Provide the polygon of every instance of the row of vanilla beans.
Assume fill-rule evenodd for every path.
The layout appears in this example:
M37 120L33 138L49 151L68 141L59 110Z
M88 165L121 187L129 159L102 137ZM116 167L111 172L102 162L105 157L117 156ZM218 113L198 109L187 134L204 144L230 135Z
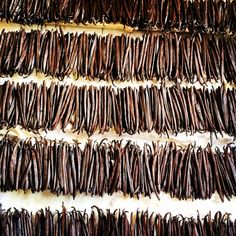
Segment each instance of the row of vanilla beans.
M99 36L96 34L90 34L64 33L62 30L58 31L44 31L33 30L27 33L24 29L14 32L6 32L3 30L0 35L0 76L12 75L16 73L23 75L29 75L35 70L60 79L64 79L64 77L74 74L78 77L83 76L92 79L96 79L110 81L116 80L123 81L135 80L139 81L146 80L167 80L195 82L197 81L203 84L209 81L219 81L236 82L236 41L234 37L230 36L199 33L190 34L174 33L150 34L145 34L141 37L134 38L128 35L114 36L110 35L104 36Z
M225 197L229 200L236 195L236 147L232 144L227 144L222 152L217 148L213 148L208 144L205 148L193 146L191 143L185 147L178 147L176 143L170 142L163 144L156 142L140 146L130 141L125 143L117 140L110 142L104 140L99 143L91 140L85 143L83 147L76 141L70 145L64 141L48 140L43 138L22 140L12 136L5 136L0 142L0 190L5 192L22 189L25 191L39 192L48 190L54 194L73 195L74 198L77 193L82 193L101 196L105 194L111 195L120 191L126 196L134 197L147 196L151 198L155 195L159 199L160 190L171 195L179 199L210 199L214 193L218 193L223 202Z
M44 81L41 85L32 82L28 83L16 83L7 81L0 85L0 127L13 127L20 125L25 129L37 132L41 129L50 130L54 130L59 127L63 130L70 130L77 133L86 132L89 136L97 132L104 133L114 129L116 133L120 135L123 133L133 134L141 132L149 132L154 131L159 134L175 134L185 132L191 132L191 134L198 132L211 132L223 134L224 132L231 136L236 136L236 90L227 88L224 86L213 88L180 87L179 85L168 87L164 85L158 86L131 88L132 87L116 88L108 86L97 87L89 86L83 86L79 87L72 84L62 85L52 81L48 87Z
M84 23L119 23L140 29L149 29L172 30L176 29L180 30L201 31L235 32L236 24L236 4L234 0L206 0L144 0L91 0L37 0L1 0L0 5L0 19L26 24L43 24L49 22L63 22Z
M87 213L86 211L80 211L75 208L68 210L64 207L62 207L62 211L52 211L48 208L39 210L35 213L31 213L24 209L20 210L16 209L12 209L2 210L0 213L0 229L4 236L29 235L48 236L69 235L73 236L80 235L122 236L146 235L171 236L193 235L204 236L210 235L221 236L225 235L232 236L236 235L236 220L233 221L227 213L216 212L213 216L209 212L205 217L201 218L198 214L197 218L189 218L181 215L173 216L169 213L162 215L146 211L140 211L128 213L127 211L117 209L113 212L109 210L104 211L95 206L92 209L91 213Z

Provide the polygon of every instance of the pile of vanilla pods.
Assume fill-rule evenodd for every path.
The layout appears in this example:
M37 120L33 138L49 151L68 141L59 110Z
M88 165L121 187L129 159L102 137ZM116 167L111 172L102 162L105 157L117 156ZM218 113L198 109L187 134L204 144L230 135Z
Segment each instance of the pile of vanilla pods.
M29 75L35 70L60 79L75 73L77 77L82 76L87 76L92 79L128 81L131 80L166 80L195 82L197 81L203 84L210 81L225 80L229 82L236 82L236 42L235 37L229 36L201 33L177 33L145 34L140 38L135 38L127 35L115 36L110 35L104 36L99 36L96 34L80 34L68 33L64 34L63 31L48 31L44 32L38 31L25 32L25 30L21 30L16 32L6 32L2 31L0 35L0 76L11 75L18 73L22 75Z
M40 137L42 131L58 130L91 136L97 133L105 134L112 131L121 136L126 133L130 135L154 132L168 137L182 133L206 133L214 134L218 138L227 135L236 138L236 30L236 0L105 0L1 0L0 5L0 20L7 23L38 24L54 23L64 27L63 23L87 24L108 23L119 23L129 27L130 34L115 34L78 33L64 32L61 26L50 31L48 26L29 30L23 26L19 30L11 31L4 29L0 32L0 76L4 77L0 85L0 188L2 192L20 190L35 192L49 191L56 196L61 194L75 197L80 193L92 196L111 195L120 192L125 196L140 198L144 196L155 197L158 202L161 192L167 193L172 197L180 200L193 199L210 199L216 192L222 201L231 199L236 196L236 148L235 141L225 144L224 148L212 147L207 141L205 147L199 147L194 144L189 144L182 147L171 141L161 144L154 139L152 143L141 145L137 142L113 140L109 142L106 137L100 142L92 138L81 144L76 140L71 143L56 139L52 140ZM93 207L91 214L73 209L68 212L64 206L61 211L40 210L33 214L24 209L2 210L0 201L0 233L7 236L24 235L195 235L236 235L236 222L231 221L228 214L216 213L213 219L210 214L203 218L185 218L181 216L172 216L168 213L163 216L152 213L138 211L129 215L125 210L106 211ZM20 127L33 133L34 138L23 139L8 134L8 130ZM82 80L84 85L88 80L92 86L78 86L79 83L66 83L72 79ZM38 80L38 75L61 81ZM146 31L135 34L137 29ZM37 82L28 80L37 77ZM96 87L93 83L103 83Z
M71 124L70 129L78 133L85 132L89 135L94 134L97 130L101 133L114 129L117 134L122 135L122 133L134 134L140 132L151 132L153 130L159 134L174 134L190 131L192 134L198 131L203 132L209 131L222 134L224 132L235 137L236 135L236 90L227 88L223 86L215 89L200 88L196 89L195 87L185 88L178 86L166 87L163 85L159 88L155 86L145 88L141 86L138 89L129 87L121 88L114 88L106 86L100 87L85 86L81 87L73 85L63 85L56 83L51 83L49 88L44 82L41 86L36 83L17 83L6 81L0 88L0 126L14 127L20 125L24 128L36 132L40 129L53 130L60 127L64 130Z
M58 235L91 235L112 236L145 235L171 236L196 235L212 235L221 236L225 235L232 236L236 235L236 222L233 222L228 214L222 214L221 212L217 212L212 217L210 212L203 218L197 217L197 219L184 217L182 215L172 216L170 212L163 216L147 211L140 211L128 213L126 211L116 210L113 212L109 210L104 211L94 206L90 214L85 211L79 211L74 208L68 212L64 206L61 212L57 211L53 212L48 208L39 210L33 215L24 209L20 210L14 209L15 210L8 209L0 212L1 224L4 225L2 232L4 236L17 235L37 235L41 236Z
M73 22L78 24L97 23L119 23L140 29L150 29L173 30L177 29L183 31L187 30L196 31L211 31L224 32L231 31L235 32L236 20L236 2L232 0L147 0L85 0L10 0L1 0L0 5L0 19L25 24L43 24L49 22L65 22L69 23Z
M219 149L213 149L209 145L203 149L189 145L185 148L178 148L175 143L167 143L163 146L153 142L152 146L146 144L142 147L130 142L124 143L117 141L97 143L90 140L83 148L77 143L71 144L43 139L39 141L32 140L18 140L13 137L9 136L0 141L0 187L1 191L5 191L22 189L26 191L38 192L48 190L55 194L73 195L75 197L77 192L102 196L106 193L111 195L115 192L122 191L124 195L128 194L132 197L135 196L139 197L143 195L151 197L154 192L159 199L160 190L168 193L173 197L181 199L196 198L205 199L210 198L216 191L223 202L225 196L229 201L231 197L236 196L236 146L227 145L222 153Z

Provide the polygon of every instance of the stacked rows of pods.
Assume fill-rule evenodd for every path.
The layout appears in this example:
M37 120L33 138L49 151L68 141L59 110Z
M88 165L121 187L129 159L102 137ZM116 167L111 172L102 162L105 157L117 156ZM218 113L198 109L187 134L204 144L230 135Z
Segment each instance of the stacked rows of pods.
M23 235L115 235L179 235L236 235L236 47L236 0L29 0L0 0L0 235L8 236Z

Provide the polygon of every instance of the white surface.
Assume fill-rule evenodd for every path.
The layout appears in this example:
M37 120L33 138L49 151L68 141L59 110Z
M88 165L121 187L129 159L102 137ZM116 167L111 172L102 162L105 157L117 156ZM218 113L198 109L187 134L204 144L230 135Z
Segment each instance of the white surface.
M81 133L79 134L72 132L69 124L65 129L65 133L59 128L53 131L49 131L40 130L40 135L23 129L20 125L15 128L5 129L0 130L0 139L7 133L11 135L17 136L22 139L27 139L31 137L34 137L38 139L41 137L52 140L62 140L69 143L73 143L75 139L76 140L81 143L81 147L89 139L99 142L105 138L109 141L115 140L123 140L123 144L126 144L126 141L130 140L134 143L142 147L146 143L159 142L163 144L168 141L177 143L177 145L184 147L191 143L192 144L198 146L206 147L209 142L213 148L216 147L223 151L223 147L228 143L234 142L234 138L224 133L222 137L220 134L215 135L208 132L204 133L196 133L192 135L189 133L180 133L177 135L173 135L169 134L169 138L165 135L159 135L154 131L147 133L139 133L132 135L125 133L118 135L115 131L111 129L110 131L103 134L96 133L88 137L86 133Z
M129 212L136 212L137 210L147 210L151 212L159 213L163 215L170 211L172 215L183 214L181 215L188 217L197 217L198 211L201 217L205 216L210 210L212 214L218 211L231 213L232 219L236 219L236 200L235 198L230 201L221 202L216 194L209 200L196 200L194 201L190 200L180 201L177 199L171 199L169 195L162 193L160 196L160 202L154 194L151 199L144 197L140 199L132 198L128 196L124 197L122 193L113 194L112 196L105 195L102 197L92 197L82 194L78 194L74 200L72 196L61 196L57 197L49 192L37 193L33 194L29 192L25 194L22 190L17 192L5 193L0 193L1 202L3 203L3 208L15 207L19 209L23 208L34 212L49 206L52 211L56 210L60 210L63 203L68 210L70 210L72 206L81 211L85 210L89 213L91 211L91 207L95 205L104 210L109 209L113 211L118 208L123 209Z

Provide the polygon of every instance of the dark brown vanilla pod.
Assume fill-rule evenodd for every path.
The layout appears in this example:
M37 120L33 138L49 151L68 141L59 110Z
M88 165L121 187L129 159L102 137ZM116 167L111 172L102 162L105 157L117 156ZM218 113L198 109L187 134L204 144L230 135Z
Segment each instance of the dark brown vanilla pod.
M0 76L12 75L15 73L22 75L30 75L34 70L59 79L64 79L64 77L74 74L92 79L96 79L112 81L116 80L121 81L138 80L162 80L185 81L193 83L198 81L202 84L212 81L218 80L236 83L236 41L234 37L230 36L199 33L190 34L172 33L150 34L145 34L140 38L135 38L128 35L116 36L109 35L105 36L99 36L95 34L79 34L68 33L64 34L63 31L36 31L26 32L23 30L16 32L6 32L2 31L0 35Z
M159 89L157 86L133 88L129 87L123 88L105 87L78 87L72 84L64 85L52 82L47 88L45 81L41 86L36 83L16 83L7 81L0 86L0 127L13 127L20 125L25 129L37 132L41 129L50 130L54 130L58 127L64 130L67 128L77 133L86 132L89 136L97 132L103 133L113 129L120 135L123 133L134 134L140 132L149 132L154 131L159 134L175 134L185 132L191 132L191 134L198 132L204 132L225 133L232 136L236 136L236 90L223 87L209 89L204 87L198 89L194 87L184 87L177 86L167 87L163 84Z
M234 221L230 218L230 214L218 212L212 216L210 212L202 220L198 214L197 218L191 217L191 218L180 215L172 216L170 212L163 216L154 212L142 211L127 213L127 211L118 209L113 212L109 210L104 211L95 206L94 206L90 214L86 213L86 211L80 211L75 208L68 210L64 207L59 211L52 212L49 208L39 210L35 213L31 213L24 209L20 210L15 209L8 209L1 212L1 229L0 229L4 236L26 235L104 235L120 235L124 236L131 235L173 235L177 236L188 235L196 235L203 236L207 235L224 236L224 235L233 236L236 234L236 226Z
M100 143L89 141L82 147L76 142L72 144L44 139L37 140L33 139L20 140L11 136L6 136L0 142L0 190L5 192L21 189L25 191L30 190L34 193L47 190L55 194L72 195L75 197L77 193L82 193L101 196L107 194L111 195L116 192L120 191L125 195L135 196L139 198L142 195L151 197L153 193L159 198L160 190L168 193L173 197L181 199L209 199L216 191L223 202L225 197L229 200L232 196L236 196L236 146L228 144L223 151L211 148L210 145L204 148L196 147L190 144L186 147L179 148L175 143L167 142L164 146L153 142L152 145L145 144L142 147L129 141L126 143L120 141L104 142Z
M235 32L236 24L236 1L210 0L205 1L201 0L196 0L192 1L188 0L183 1L179 0L131 0L127 1L121 0L116 1L98 0L90 0L86 1L80 0L33 0L29 1L25 0L1 0L0 5L0 18L9 21L25 24L43 24L49 22L84 23L82 24L91 23L119 23L140 29L151 29L170 30L177 29L182 31L186 30L191 31Z

